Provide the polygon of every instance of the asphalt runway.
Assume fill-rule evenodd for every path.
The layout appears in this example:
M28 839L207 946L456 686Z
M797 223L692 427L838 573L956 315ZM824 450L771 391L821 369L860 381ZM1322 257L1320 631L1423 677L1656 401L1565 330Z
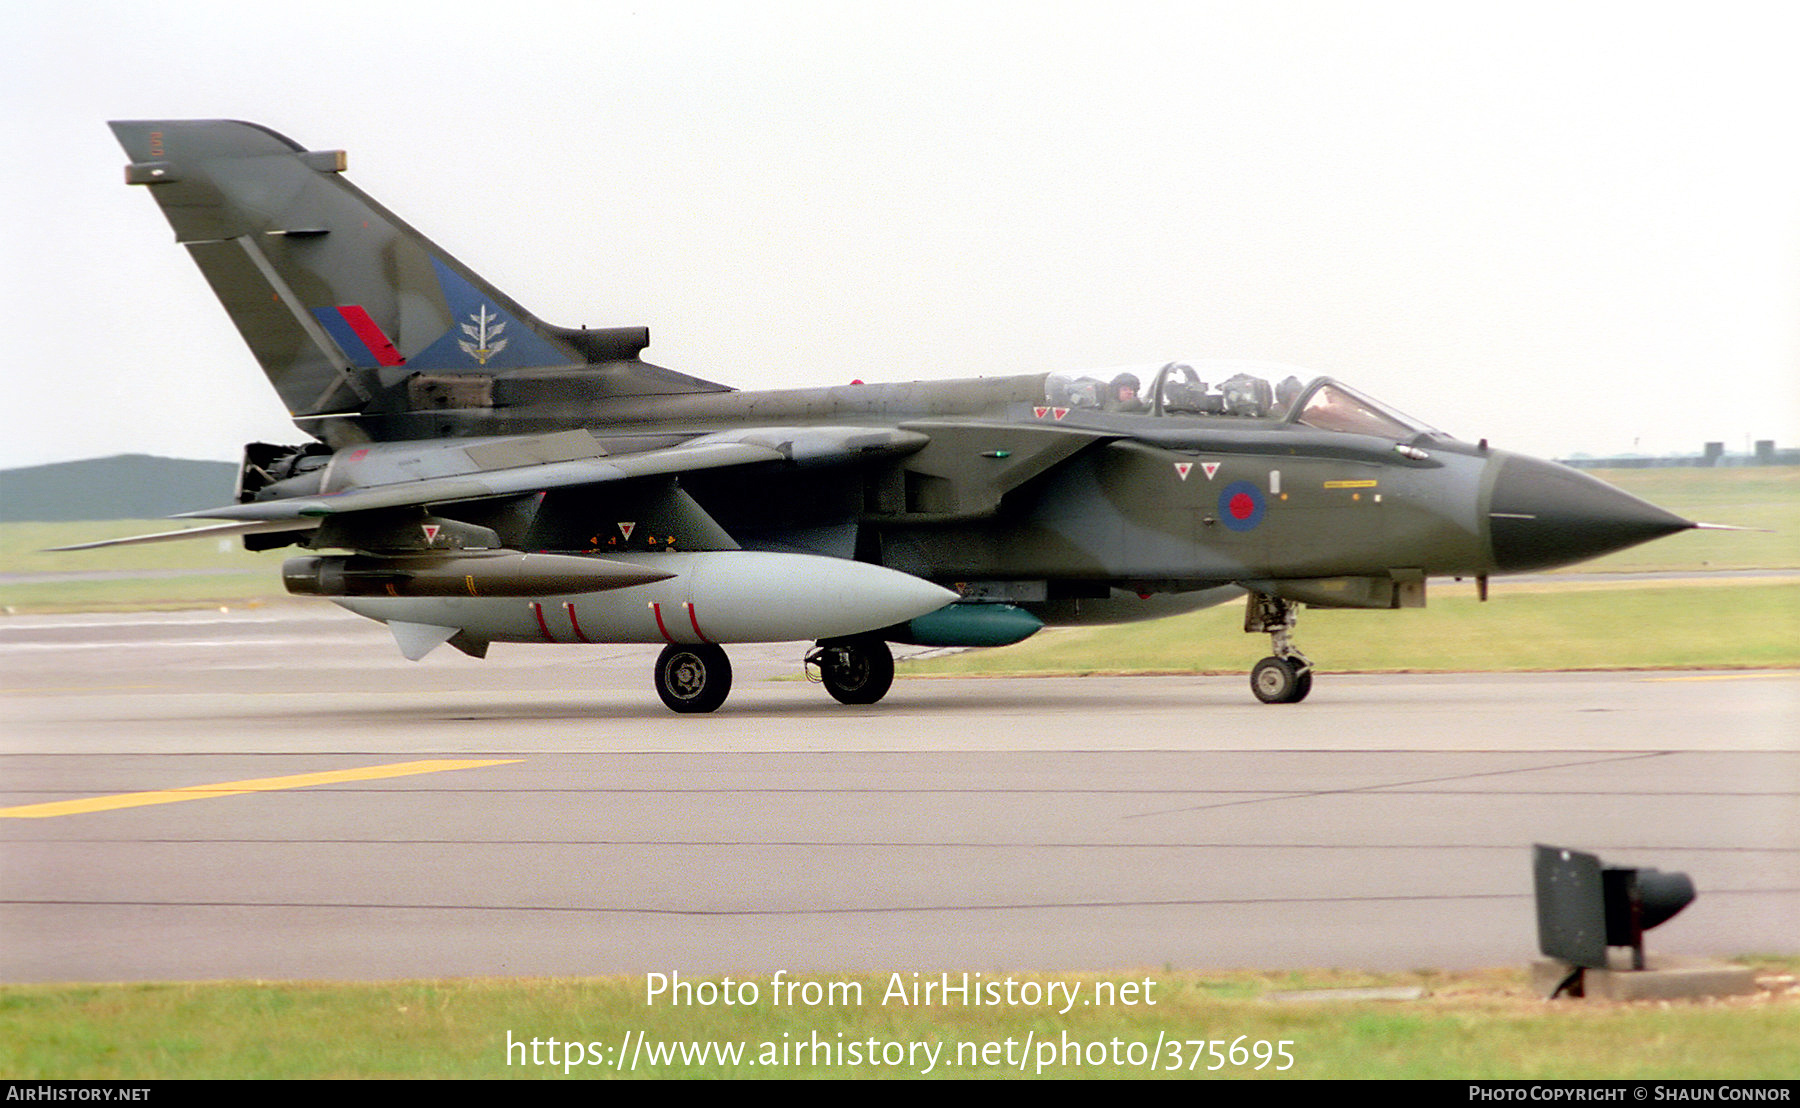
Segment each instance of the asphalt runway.
M1800 953L1800 674L1787 672L1364 676L1322 674L1304 705L1267 708L1251 700L1245 678L903 680L874 708L846 709L797 675L800 645L733 647L738 686L717 715L685 718L664 710L649 683L654 647L497 647L483 663L443 649L417 664L402 660L385 630L320 603L241 613L7 618L0 622L0 818L0 863L0 981L393 978L431 976L892 972L1328 966L1396 969L1520 964L1536 956L1529 847L1541 841L1692 875L1700 899L1648 939L1653 954ZM153 792L162 803L72 811L31 806Z

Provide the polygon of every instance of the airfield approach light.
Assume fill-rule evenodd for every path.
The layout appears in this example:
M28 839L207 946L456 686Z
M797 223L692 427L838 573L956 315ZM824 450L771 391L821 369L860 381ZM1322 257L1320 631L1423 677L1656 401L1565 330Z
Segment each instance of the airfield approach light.
M1607 947L1631 947L1634 970L1644 970L1643 933L1671 918L1695 898L1694 884L1685 873L1665 873L1656 869L1603 866L1596 855L1539 844L1534 846L1534 873L1540 949L1545 955L1579 968L1608 969Z

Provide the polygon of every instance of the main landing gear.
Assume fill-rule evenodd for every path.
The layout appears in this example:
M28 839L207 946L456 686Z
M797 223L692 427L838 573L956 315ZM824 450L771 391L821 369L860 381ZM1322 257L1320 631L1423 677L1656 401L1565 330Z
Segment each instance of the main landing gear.
M847 638L821 640L804 660L810 678L812 666L817 666L828 692L841 703L848 705L864 705L876 703L890 690L894 676L894 662L891 650L886 642L874 636L858 636Z
M1268 633L1271 637L1273 655L1258 662L1251 672L1250 682L1253 693L1263 703L1297 703L1307 696L1312 687L1313 665L1293 644L1292 635L1297 619L1297 605L1291 601L1258 593L1250 593L1246 610L1245 631L1252 633Z
M729 695L732 678L731 666L723 648L713 644L684 645L672 644L663 649L655 666L655 684L661 699L670 709L679 713L701 713L715 711Z
M819 641L804 660L810 678L815 665L829 694L845 705L875 704L890 690L894 677L894 660L889 644L876 636L859 636ZM655 665L655 685L664 705L679 713L706 713L720 708L730 692L733 672L724 650L716 644L672 644L663 649Z

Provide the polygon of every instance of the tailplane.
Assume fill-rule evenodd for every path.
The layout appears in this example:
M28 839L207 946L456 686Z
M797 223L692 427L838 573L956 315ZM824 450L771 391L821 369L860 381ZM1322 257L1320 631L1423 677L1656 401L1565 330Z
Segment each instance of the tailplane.
M146 186L238 328L285 405L303 429L331 443L461 434L510 433L540 422L562 423L614 396L723 391L725 387L644 363L637 357L649 340L645 328L571 329L545 324L346 180L343 151L310 151L268 128L233 120L113 122L110 126L130 157L126 182Z

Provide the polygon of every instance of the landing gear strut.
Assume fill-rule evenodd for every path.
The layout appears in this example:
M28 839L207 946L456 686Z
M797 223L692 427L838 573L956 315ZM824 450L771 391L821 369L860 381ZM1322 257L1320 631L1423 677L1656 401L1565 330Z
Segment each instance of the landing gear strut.
M1297 619L1297 605L1291 601L1254 592L1249 595L1245 623L1246 633L1270 633L1273 655L1260 660L1251 672L1250 683L1254 695L1264 703L1297 703L1307 696L1312 686L1313 664L1293 645L1292 636Z
M723 649L714 644L682 645L671 644L663 649L655 666L655 684L661 699L672 710L681 713L702 713L714 711L724 702L730 691L732 676L729 661Z
M805 666L819 668L821 680L834 698L845 705L863 705L876 703L890 690L894 676L894 663L891 650L886 642L873 636L860 636L849 638L821 640L805 658Z

